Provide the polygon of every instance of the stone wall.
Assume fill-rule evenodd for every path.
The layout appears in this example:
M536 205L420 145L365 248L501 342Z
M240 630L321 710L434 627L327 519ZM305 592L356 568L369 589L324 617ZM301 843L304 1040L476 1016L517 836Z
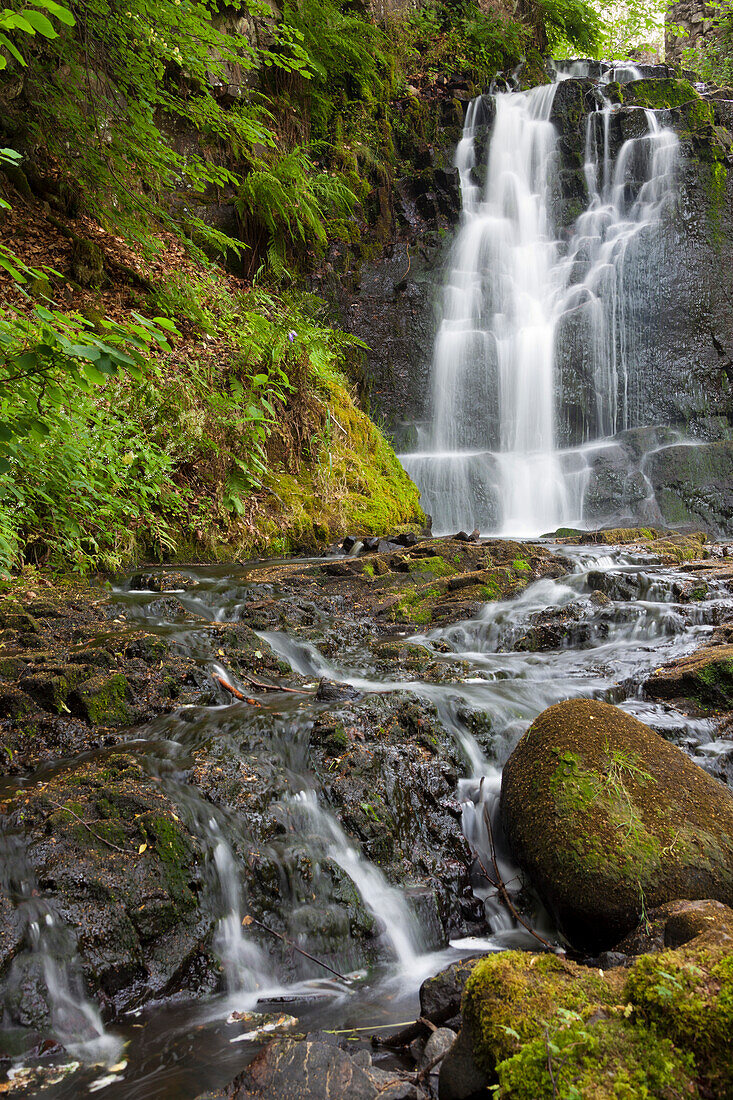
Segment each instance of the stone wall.
M665 25L679 25L687 31L689 37L678 37L665 32L665 50L666 60L671 63L678 63L682 61L682 54L685 49L703 42L710 37L712 27L713 5L702 0L681 0L671 5L665 18Z

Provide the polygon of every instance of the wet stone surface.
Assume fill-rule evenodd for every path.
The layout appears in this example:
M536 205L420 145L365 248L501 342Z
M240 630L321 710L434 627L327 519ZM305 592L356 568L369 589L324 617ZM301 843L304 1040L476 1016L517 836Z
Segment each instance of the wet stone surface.
M496 540L425 539L339 558L149 572L110 592L21 590L3 602L0 682L7 763L3 786L2 1015L20 1051L57 1032L58 1005L49 1004L44 952L64 950L71 961L60 977L79 986L114 1027L127 1027L120 1013L159 1001L191 1002L224 989L237 992L237 1009L319 1015L317 1027L405 1020L416 1012L415 996L422 977L454 961L456 969L426 985L424 1013L439 1026L454 1027L470 961L487 948L536 945L497 902L483 869L491 866L485 821L493 818L497 859L516 905L547 937L556 935L512 858L498 820L499 770L537 714L562 699L588 695L618 704L724 779L729 712L724 700L689 693L685 670L699 648L725 659L733 616L728 548L661 532L619 531L585 536L568 533L545 545ZM372 967L367 987L328 1008L305 1008L316 990L321 1005L344 990L320 962L343 974ZM146 1065L139 1040L158 1018L153 1008L130 1045L130 1066L107 1094L117 1100ZM662 668L680 672L674 697L645 689ZM464 946L433 957L450 939ZM276 998L258 1007L258 987ZM180 1095L204 1095L192 1083ZM294 993L280 1002L284 979ZM174 1040L158 1023L161 1044Z

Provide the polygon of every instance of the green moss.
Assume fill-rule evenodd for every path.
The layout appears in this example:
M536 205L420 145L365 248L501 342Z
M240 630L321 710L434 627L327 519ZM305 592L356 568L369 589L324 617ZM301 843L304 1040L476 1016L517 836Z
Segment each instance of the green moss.
M480 594L484 600L489 601L495 600L503 594L497 581L492 580L479 587Z
M92 725L109 726L126 724L131 719L127 701L129 689L125 676L120 672L110 675L99 675L86 680L76 688L74 695L75 705Z
M477 1065L491 1076L497 1065L516 1054L524 1043L541 1038L545 1025L560 1009L586 1017L602 1006L616 1004L620 978L611 972L603 977L597 970L585 970L554 955L532 955L528 953L510 951L485 957L473 970L466 984L462 1004L462 1014L471 1036L473 1054Z
M548 1026L545 1035L525 1044L520 1052L498 1065L499 1095L503 1100L537 1100L554 1097L575 1098L586 1100L642 1100L652 1098L694 1097L698 1095L691 1058L678 1052L669 1040L658 1036L644 1027L634 1026L613 1018L602 1019L589 1025L572 1013L557 1013Z
M520 572L531 572L531 567L528 562L522 559L515 559L512 563L513 570Z
M650 109L666 109L678 107L693 102L707 106L689 81L679 78L654 78L635 81L627 86L624 91L624 102L628 105L635 105Z
M413 573L422 572L426 572L438 577L452 575L456 572L455 568L443 557L437 555L422 558L410 559L407 564L408 572Z
M190 839L176 820L166 815L145 816L138 821L141 834L160 860L167 889L172 898L179 907L186 909L193 907L197 901L189 886L189 866L193 857L193 851Z
M641 957L632 969L627 982L626 995L635 1006L638 1018L681 1048L694 1054L699 1072L715 1096L731 1096L733 1091L733 956L725 940L716 942L715 936L702 936L684 948Z

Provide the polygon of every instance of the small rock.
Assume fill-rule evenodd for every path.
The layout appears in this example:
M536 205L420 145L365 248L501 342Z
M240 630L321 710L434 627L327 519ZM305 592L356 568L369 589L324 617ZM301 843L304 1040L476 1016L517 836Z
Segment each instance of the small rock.
M452 1047L456 1039L456 1033L450 1029L444 1027L438 1029L430 1035L425 1045L422 1056L418 1064L418 1069L424 1069L434 1064L433 1072L438 1073L438 1064L435 1059L444 1057Z
M405 532L394 537L391 541L402 547L411 547L417 544L418 540L416 535L411 532Z
M315 698L320 702L334 702L359 698L361 694L357 689L347 684L332 681L322 678L319 683Z
M363 552L370 553L378 552L381 540L379 537L366 537L363 541Z
M347 553L351 551L359 540L356 536L351 535L347 535L342 541L341 545L343 550Z
M719 901L704 899L696 901L683 900L671 902L649 911L644 921L617 945L617 952L623 952L627 955L638 955L649 952L657 952L667 948L675 949L688 943L698 935L711 932L721 936L733 936L733 909Z

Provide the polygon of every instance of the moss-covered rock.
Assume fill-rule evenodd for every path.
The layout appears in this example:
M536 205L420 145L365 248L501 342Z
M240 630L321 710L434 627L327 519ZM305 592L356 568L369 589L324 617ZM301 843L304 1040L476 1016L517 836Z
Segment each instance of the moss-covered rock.
M466 982L462 1002L463 1025L458 1041L445 1059L440 1074L440 1100L463 1100L493 1086L498 1097L513 1100L572 1100L636 1100L643 1097L676 1100L687 1097L727 1097L733 1094L733 1047L729 1041L733 1022L733 940L724 933L705 931L680 949L640 957L628 971L620 968L608 972L578 965L555 956L510 952L488 956L474 965Z
M552 706L541 714L513 752L503 772L501 803L502 820L511 849L572 943L593 949L610 946L635 927L644 909L681 897L713 899L733 903L733 797L729 790L693 763L685 754L622 710L594 700L577 699Z
M655 1033L670 1039L677 1047L694 1055L698 1073L706 1085L706 1095L725 1098L733 1094L733 939L714 933L706 933L680 949L642 957L631 970L625 992L626 998L635 1005L635 1017L651 1027Z
M634 1026L613 1018L602 1019L589 1023L571 1018L558 1019L552 1031L524 1045L521 1051L498 1066L499 1096L504 1100L539 1100L544 1097L577 1097L586 1100L636 1100L653 1097L662 1100L677 1100L700 1095L693 1076L692 1059L676 1050L672 1043L646 1028Z
M110 675L101 674L90 678L79 684L72 696L74 708L93 725L108 726L122 725L130 721L130 711L127 703L130 693L126 678L121 672Z
M625 105L634 105L649 109L666 109L679 107L690 102L702 101L699 94L688 80L680 78L649 78L633 81L624 88L623 96Z
M645 690L654 698L663 699L688 700L701 709L719 708L728 709L733 708L733 645L718 645L702 648L655 670L645 683Z

